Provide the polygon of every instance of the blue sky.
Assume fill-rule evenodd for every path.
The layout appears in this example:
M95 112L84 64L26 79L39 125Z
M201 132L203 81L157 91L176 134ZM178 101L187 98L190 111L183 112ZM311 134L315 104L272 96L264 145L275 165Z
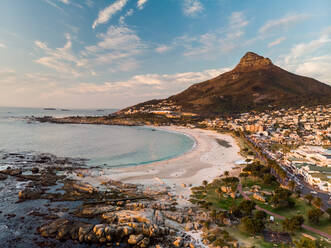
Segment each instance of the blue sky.
M241 0L72 0L0 0L0 106L45 106L73 108L119 108L150 99L167 97L184 89L193 84L213 77L234 67L241 57L248 51L253 51L272 59L274 63L292 72L312 77L331 85L331 0L293 0L289 1Z

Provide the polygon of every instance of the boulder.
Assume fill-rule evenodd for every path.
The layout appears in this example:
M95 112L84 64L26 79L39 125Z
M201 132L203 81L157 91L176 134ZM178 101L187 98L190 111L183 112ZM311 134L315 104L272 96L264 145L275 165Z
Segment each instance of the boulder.
M181 247L183 244L183 239L181 237L177 237L175 241L173 243L174 246L177 247Z
M80 215L86 217L92 217L98 215L100 215L104 213L110 212L115 210L115 207L113 206L97 206L93 207L85 207L78 213L79 217Z
M69 223L69 221L65 219L59 219L49 224L43 225L42 227L38 228L38 232L44 237L55 237L57 233L59 228L64 225L68 223Z
M146 237L138 243L138 247L139 246L143 248L147 248L150 242L150 239Z
M155 223L160 224L164 224L164 218L162 212L160 210L156 210L154 214L154 219Z
M7 176L3 174L0 173L0 181L3 180L7 179Z
M90 193L91 194L95 192L96 190L93 186L87 183L72 183L72 188L80 192L86 193Z
M136 245L137 244L144 239L144 235L143 234L135 235L132 234L132 236L131 234L128 240L128 244L132 245Z
M191 231L194 227L193 223L189 222L187 224L186 222L185 229L187 231Z
M19 190L19 194L18 196L20 201L36 199L38 199L42 196L40 195L44 192L40 189L25 189L20 191Z

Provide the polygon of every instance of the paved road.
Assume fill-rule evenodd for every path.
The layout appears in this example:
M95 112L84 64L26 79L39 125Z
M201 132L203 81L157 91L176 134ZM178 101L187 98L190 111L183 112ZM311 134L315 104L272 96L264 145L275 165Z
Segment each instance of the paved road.
M328 239L331 240L331 235L328 234L312 227L306 225L302 225L302 229L303 228L314 233L315 233ZM274 216L279 219L284 220L286 217L280 215L272 212L263 208L259 207L261 206L256 206L256 209L261 210L270 215ZM238 185L238 189L240 193L246 200L250 200L250 198L243 192L242 188L242 184L240 182Z
M302 180L299 179L295 174L290 172L287 167L280 164L280 165L287 174L288 178L295 181L300 188L302 195L307 195L312 193L310 192L316 192L316 194L311 194L315 197L319 197L322 201L324 205L320 208L324 211L328 208L330 208L331 207L329 201L330 203L331 195L330 196L328 192L326 192L315 189L311 186ZM269 163L268 162L265 156L269 156L268 155L262 152L264 154L261 154L261 151L255 147L254 148L255 143L248 137L247 137L243 134L240 136L245 139L246 139L247 142L252 144L251 149L252 147L256 155L260 160L263 164L267 165ZM286 185L288 180L283 181L274 173L272 173L277 179L281 184L285 184Z

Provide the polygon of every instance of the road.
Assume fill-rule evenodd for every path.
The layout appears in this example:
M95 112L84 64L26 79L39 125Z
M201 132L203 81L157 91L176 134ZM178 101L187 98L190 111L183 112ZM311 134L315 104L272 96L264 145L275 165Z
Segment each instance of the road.
M330 240L331 240L331 235L328 234L312 227L303 224L302 227L302 228L319 235L324 237ZM257 211L258 210L261 210L270 215L275 216L273 217L283 220L287 217L285 217L280 215L272 212L263 208L259 207L261 206L256 206ZM243 197L247 200L252 200L243 192L242 188L242 184L240 182L238 185L238 190Z
M314 188L305 182L295 174L286 166L280 163L279 164L283 170L287 173L287 177L291 180L295 181L297 185L297 187L301 190L301 194L304 195L312 194L314 197L318 197L322 199L323 204L321 208L324 212L327 208L331 207L330 205L331 193L321 191ZM274 158L272 158L260 148L261 150L256 149L257 145L253 140L243 134L241 136L247 141L252 144L251 148L253 148L256 155L266 166L268 162L266 158L266 157L270 159L274 160ZM283 181L273 173L273 174L281 184L286 185L288 181L288 180ZM312 192L317 192L315 193L310 193Z

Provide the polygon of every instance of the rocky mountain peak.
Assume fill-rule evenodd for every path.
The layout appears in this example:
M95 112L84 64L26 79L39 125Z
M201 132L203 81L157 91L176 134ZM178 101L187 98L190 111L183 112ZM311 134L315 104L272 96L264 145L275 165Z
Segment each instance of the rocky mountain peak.
M236 67L236 69L255 69L263 67L268 67L266 66L272 65L272 61L268 58L264 58L264 57L252 52L247 52L241 59L239 63Z

